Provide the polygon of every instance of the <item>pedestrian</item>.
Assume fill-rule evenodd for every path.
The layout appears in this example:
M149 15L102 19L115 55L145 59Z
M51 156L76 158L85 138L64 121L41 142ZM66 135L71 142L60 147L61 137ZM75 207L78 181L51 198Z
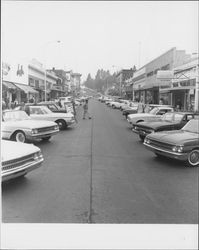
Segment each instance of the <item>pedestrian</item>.
M145 106L142 100L143 99L141 99L138 104L137 113L144 113Z
M90 120L91 118L91 117L88 111L88 99L86 99L84 104L83 107L83 119L87 119L86 118L87 115Z
M76 116L76 111L75 102L73 98L72 100L72 104L73 110L74 118L76 122L77 124L78 122Z

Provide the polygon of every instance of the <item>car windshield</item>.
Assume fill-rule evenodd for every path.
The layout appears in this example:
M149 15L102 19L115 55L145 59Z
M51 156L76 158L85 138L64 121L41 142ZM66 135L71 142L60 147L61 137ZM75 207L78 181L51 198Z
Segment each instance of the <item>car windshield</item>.
M42 106L44 107L40 106L42 107L38 106L35 106L33 107L34 106L30 107L30 112L31 114L35 114L39 115L48 114L52 113L52 111L48 109L49 108Z
M199 134L199 119L193 119L189 121L182 129L184 131L186 131Z
M163 116L162 120L164 121L175 122L180 122L182 120L183 116L183 114L177 114L171 113L167 113Z
M31 118L26 114L26 112L24 111L7 111L9 112L4 112L3 115L3 120L7 122L8 121L14 121L27 120Z

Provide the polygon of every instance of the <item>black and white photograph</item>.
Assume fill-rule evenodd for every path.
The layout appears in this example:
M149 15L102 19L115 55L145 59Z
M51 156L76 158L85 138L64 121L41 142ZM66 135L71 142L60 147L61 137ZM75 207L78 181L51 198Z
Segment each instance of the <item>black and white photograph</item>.
M199 1L33 1L2 0L1 5L1 238L0 249L7 249L134 249L169 249L173 250L198 249L199 194L198 190L199 174L199 70L198 39Z

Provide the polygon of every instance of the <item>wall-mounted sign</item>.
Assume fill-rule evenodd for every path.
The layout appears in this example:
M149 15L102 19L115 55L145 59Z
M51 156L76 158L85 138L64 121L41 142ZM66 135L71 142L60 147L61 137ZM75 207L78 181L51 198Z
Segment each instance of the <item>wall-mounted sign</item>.
M8 81L10 82L24 84L28 85L28 62L24 61L9 62L2 62L2 76L4 81Z

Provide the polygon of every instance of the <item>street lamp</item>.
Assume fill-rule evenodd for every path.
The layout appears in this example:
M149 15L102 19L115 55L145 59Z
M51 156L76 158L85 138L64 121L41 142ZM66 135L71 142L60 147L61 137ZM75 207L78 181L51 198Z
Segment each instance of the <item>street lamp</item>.
M44 66L44 81L45 95L45 103L47 100L47 83L46 78L47 74L46 69L46 54L43 56L45 57L44 61L45 59ZM46 45L48 45L52 43L61 43L61 41L60 40L56 40L54 41L50 41L44 44L43 47L44 45L46 49Z

